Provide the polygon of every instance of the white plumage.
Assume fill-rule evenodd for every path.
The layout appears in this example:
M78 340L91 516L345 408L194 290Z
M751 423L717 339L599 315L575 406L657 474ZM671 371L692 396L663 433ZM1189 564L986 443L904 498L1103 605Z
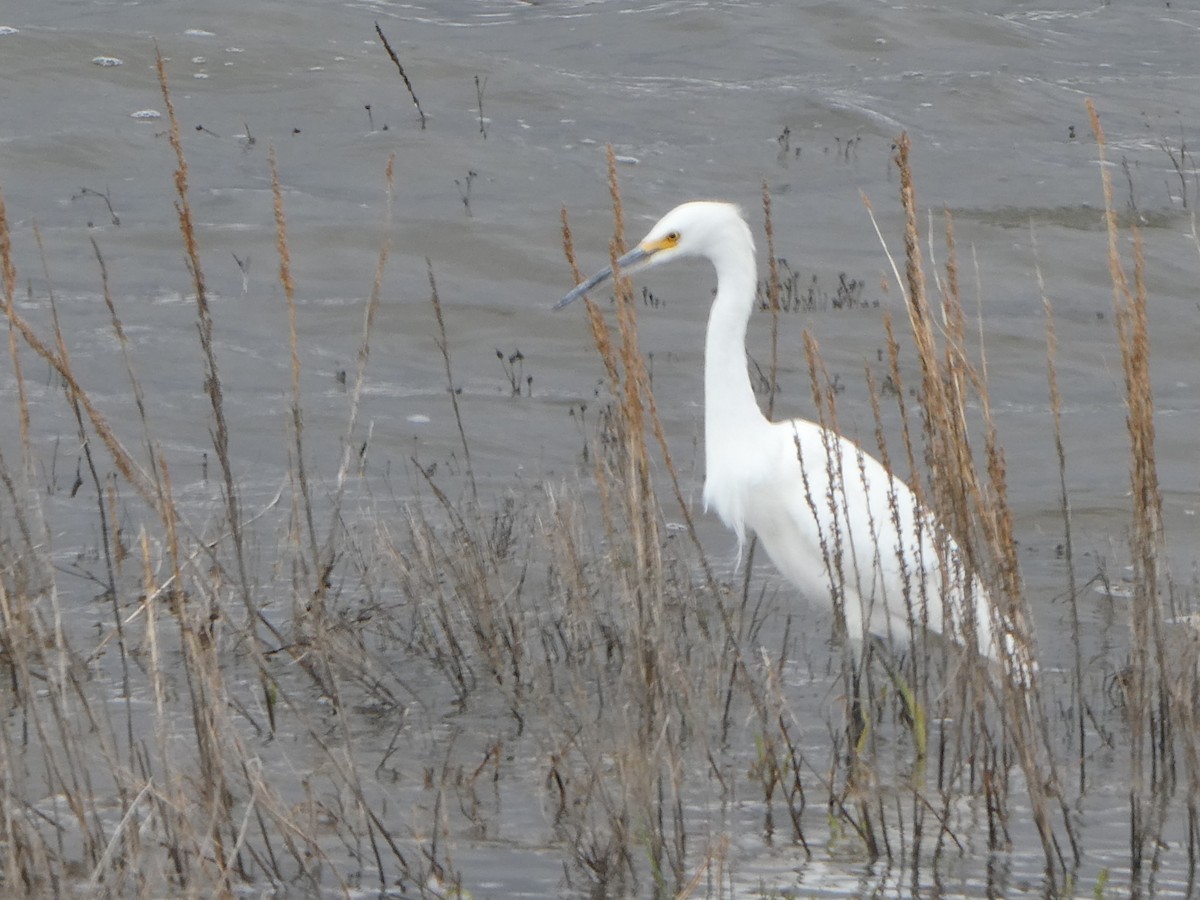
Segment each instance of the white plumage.
M832 607L838 594L842 598L848 635L855 640L873 634L901 649L912 641L908 598L915 624L946 635L964 646L973 628L980 653L999 660L998 648L1011 649L1011 640L997 641L999 630L985 589L965 574L957 545L948 535L939 534L936 519L920 505L909 487L853 442L813 422L801 419L772 423L761 413L752 389L745 357L745 336L754 301L757 278L753 238L737 207L726 203L699 201L682 204L663 217L637 246L617 262L623 272L686 257L706 258L716 269L718 289L709 314L705 350L705 502L737 536L740 550L748 530L756 534L773 563L809 602ZM566 305L612 275L608 267L564 297L557 306Z

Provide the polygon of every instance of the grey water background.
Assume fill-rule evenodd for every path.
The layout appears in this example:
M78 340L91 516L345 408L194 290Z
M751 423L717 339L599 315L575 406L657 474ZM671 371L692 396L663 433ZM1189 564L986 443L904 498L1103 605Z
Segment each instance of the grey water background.
M811 328L843 390L838 403L843 430L873 440L864 367L880 371L881 307L903 316L900 294L859 194L869 197L894 254L902 252L892 138L911 133L919 204L954 212L964 295L978 310L1026 577L1046 670L1069 663L1057 472L1047 388L1041 274L1056 317L1060 387L1080 579L1121 579L1128 511L1128 450L1097 155L1083 103L1093 97L1107 133L1119 204L1142 217L1146 239L1159 467L1171 560L1177 579L1194 584L1200 498L1197 369L1199 256L1190 216L1199 198L1192 157L1200 82L1200 12L1184 3L964 2L949 4L726 2L280 2L183 4L7 1L0 10L0 169L27 314L42 322L46 287L31 226L38 225L75 366L124 435L140 429L103 304L91 238L100 246L176 482L206 502L217 490L203 479L209 419L186 266L171 203L174 160L164 135L165 113L154 70L154 42L164 54L183 133L241 490L249 507L274 495L286 473L285 437L290 370L266 150L278 152L298 302L308 447L327 476L336 470L348 400L336 373L352 368L381 240L393 242L372 342L364 415L371 425L370 462L403 492L416 489L409 458L453 472L462 463L428 296L427 257L437 278L472 459L483 492L579 475L580 428L569 412L592 400L602 373L580 310L548 311L572 281L560 247L559 207L567 206L582 267L604 265L611 228L604 145L617 151L630 239L679 201L707 196L743 203L762 249L760 184L772 191L777 252L822 301L782 321L780 415L812 415L800 333ZM641 338L685 488L699 504L703 326L712 274L699 265L652 273L639 281L657 300L641 310ZM44 372L35 390L34 427L57 529L55 555L66 564L93 543L91 503L68 498L78 447L61 395ZM467 874L488 872L498 896L551 892L558 865L554 855L483 846L457 858ZM1124 640L1122 599L1088 587L1081 597L1086 640L1106 678ZM1123 792L1115 784L1110 812L1100 803L1081 815L1089 864L1121 866ZM855 866L767 855L797 891L854 892ZM0 452L18 459L14 378L0 373ZM425 129L373 30L377 20L398 52L429 121ZM708 550L732 578L733 540L709 519L701 531ZM520 352L529 395L515 397L498 357ZM751 354L765 360L766 317L752 321ZM396 153L396 192L388 214L383 166ZM844 279L863 306L833 308ZM107 192L120 225L94 192Z

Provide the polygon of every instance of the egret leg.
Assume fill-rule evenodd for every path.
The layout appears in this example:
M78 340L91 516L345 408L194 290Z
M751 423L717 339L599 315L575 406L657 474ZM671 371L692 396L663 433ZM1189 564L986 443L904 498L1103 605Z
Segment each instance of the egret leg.
M917 766L922 767L926 758L928 746L928 724L924 709L911 685L901 673L891 654L885 646L877 655L889 679L901 698L904 713L907 719L912 734L917 755Z

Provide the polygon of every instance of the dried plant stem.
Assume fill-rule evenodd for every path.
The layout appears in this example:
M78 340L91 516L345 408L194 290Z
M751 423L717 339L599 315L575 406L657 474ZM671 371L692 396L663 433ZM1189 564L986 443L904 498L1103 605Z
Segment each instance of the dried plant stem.
M421 130L426 130L426 116L416 96L411 82L394 50L377 22L375 22L375 30L388 54L398 71L419 115Z
M611 797L604 801L614 833L628 831L630 824L642 831L652 877L660 894L672 879L676 893L688 885L687 840L682 799L681 745L667 738L675 729L678 716L685 716L687 688L672 687L686 663L678 656L675 633L665 630L671 610L666 596L672 585L663 556L660 509L652 488L647 432L654 431L694 546L700 547L690 512L685 504L638 341L636 307L629 282L616 271L616 341L612 338L597 305L585 299L591 329L604 366L613 402L607 414L612 440L596 458L596 477L610 545L618 563L613 588L628 636L629 670L625 676L634 746L621 752L630 798L620 803ZM614 229L609 258L615 270L625 248L622 207L613 152L609 148L609 184L614 213ZM702 551L698 556L728 629L733 632ZM564 246L576 280L581 280L573 256L565 211L563 215ZM702 613L695 620L707 646L716 646ZM621 860L622 870L633 874L631 860L614 845L610 859ZM577 752L595 755L581 745ZM739 646L726 643L740 656Z
M638 342L636 311L631 283L618 270L618 258L625 254L624 224L614 151L610 145L607 149L609 186L614 208L614 235L610 245L610 260L614 270L618 329L620 340L618 351L623 379L619 402L623 456L620 481L625 490L624 505L626 524L630 531L629 546L633 556L627 588L636 613L641 676L648 688L657 683L656 657L646 644L653 632L653 620L661 598L661 560L658 543L658 522L652 498L649 463L645 440L645 396L649 381ZM656 716L656 689L645 694L644 725L648 730Z
M15 305L16 271L12 256L11 238L3 192L0 190L0 286L3 290L6 317L10 323L8 339L10 361L12 365L18 393L19 427L23 451L25 471L31 476L33 472L33 462L30 453L31 446L29 429L30 424L25 382L22 370L14 322L16 315Z
M357 428L362 392L365 382L366 368L370 353L370 337L381 296L383 277L390 254L391 244L390 238L385 237L381 244L370 295L363 314L363 324L357 357L355 378L351 392L350 413L343 439L343 453L337 476L338 498L336 506L340 505L353 454L353 435ZM385 169L385 180L387 200L387 210L386 221L389 234L391 224L395 155L390 154ZM333 549L333 536L332 531L327 540L327 559L332 559Z
M276 229L276 243L279 260L279 279L284 291L287 309L289 342L291 362L291 425L295 457L294 463L299 493L294 506L299 506L304 514L311 561L318 574L318 582L308 592L314 596L314 613L319 616L323 614L320 601L323 596L320 577L320 558L318 550L311 495L303 447L303 425L300 378L301 364L298 343L296 302L282 191L275 148L271 146L268 153Z
M617 357L612 348L612 340L602 314L597 305L586 294L583 299L592 333L595 342L608 379L608 387L613 396L617 396L619 392L620 377L617 365ZM561 219L564 251L572 270L574 282L578 284L584 280L575 257L570 227L566 208L562 207L560 215Z
M1106 138L1094 105L1089 98L1087 108L1100 159L1108 238L1108 260L1112 283L1117 334L1122 356L1131 454L1132 527L1130 541L1134 576L1130 609L1131 653L1126 690L1130 727L1131 775L1131 864L1134 896L1154 893L1153 881L1163 844L1161 836L1167 807L1161 799L1171 783L1173 712L1168 681L1163 666L1168 657L1164 643L1164 612L1160 593L1162 533L1162 506L1156 468L1154 406L1149 367L1149 339L1141 232L1133 222L1133 279L1131 284L1121 260L1118 218L1112 202L1112 185L1106 158Z
M438 329L437 346L442 356L447 378L447 386L464 455L464 461L473 500L478 501L478 493L470 457L470 451L458 402L458 392L454 385L448 341L441 305L431 260L426 256L427 273L431 292L431 304L433 308Z
M64 381L67 390L73 398L77 398L92 427L105 445L122 477L137 490L142 499L157 510L158 506L158 496L153 481L123 446L107 421L78 382L69 364L41 339L25 319L16 311L14 306L10 305L7 311L10 328L15 328L27 345L40 357L47 362Z
M102 292L113 330L121 349L122 361L128 377L142 427L144 444L150 471L149 476L156 484L159 478L156 467L156 458L143 387L134 366L128 338L116 309L110 289L107 266L98 244L93 238L91 242L100 272Z
M487 83L487 78L485 77L481 80L479 76L475 74L474 81L476 90L480 133L486 141L487 135L487 124L485 120L483 108L484 95Z
M585 294L583 301L593 339L606 372L609 394L614 397L619 396L621 376L610 333L598 306ZM594 460L594 476L599 492L602 518L606 533L612 537L615 529L607 483L603 473L603 463L598 453ZM574 283L578 284L584 280L576 261L567 210L564 205L560 214L564 252L572 271Z
M275 727L274 702L275 692L262 651L266 643L259 633L259 624L265 625L279 644L285 643L277 629L258 608L253 597L246 561L242 519L229 446L229 430L224 411L223 394L217 366L213 334L213 324L190 204L188 185L188 168L182 145L179 126L170 93L164 59L156 48L156 66L160 86L169 121L169 139L177 161L175 180L179 226L195 291L200 342L205 362L205 382L214 418L213 444L223 476L225 501L239 588L253 641L251 651L257 668L263 699L273 732Z
M905 239L907 305L922 372L922 405L928 461L936 491L934 511L949 529L964 556L969 577L989 577L992 623L974 623L966 610L964 632L969 647L974 641L975 627L997 627L1009 651L1004 656L1003 707L1011 741L1029 787L1032 815L1041 839L1046 862L1046 878L1053 887L1068 870L1048 808L1057 795L1064 829L1076 863L1080 857L1068 808L1058 785L1044 713L1040 713L1034 664L1034 646L1019 573L1011 510L1007 500L1005 463L988 402L986 371L972 366L965 352L965 319L959 294L952 225L947 216L948 261L942 299L943 352L938 352L934 320L926 296L920 256L916 205L907 134L898 138L896 160L900 173L901 199L906 218ZM971 396L977 398L982 408L987 481L977 474L968 433L966 413ZM983 685L973 688L977 713L982 716L985 691ZM981 661L975 661L972 677L987 681L987 672Z
M87 388L84 359L36 229L48 302L21 317L8 216L0 195L0 297L9 330L8 420L25 465L0 463L0 683L8 717L0 735L0 882L6 895L232 896L253 892L468 896L454 858L484 852L512 822L513 791L542 787L566 878L558 893L679 898L777 892L721 834L734 824L750 853L817 858L789 881L812 888L826 865L861 876L865 891L922 894L986 866L990 894L1021 889L1010 870L1035 826L1045 858L1044 894L1085 894L1073 821L1105 802L1080 768L1078 796L1061 785L1055 753L1085 760L1091 782L1111 747L1128 740L1130 883L1094 889L1150 897L1175 885L1195 894L1200 828L1200 643L1175 613L1157 474L1144 249L1139 232L1119 234L1105 175L1115 316L1128 414L1133 505L1129 667L1113 679L1121 708L1099 716L1085 688L1085 656L1076 585L1058 335L1039 268L1075 647L1074 680L1055 665L1039 672L1020 574L1007 468L990 397L982 311L968 323L954 220L945 216L944 240L920 234L907 137L898 144L906 255L891 266L905 293L911 340L882 315L887 349L865 369L879 458L892 479L853 512L869 537L854 543L844 486L869 470L836 436L849 404L811 332L803 335L813 403L827 443L799 465L832 593L839 652L808 634L790 596L733 576L718 584L699 541L661 419L629 280L618 278L614 310L585 301L603 371L596 423L595 490L547 484L508 492L494 505L478 494L454 381L445 311L427 261L438 338L470 484L452 496L412 460L429 487L393 515L391 481L381 509L348 509L381 496L366 458L365 377L392 241L386 228L365 307L336 460L336 489L320 495L311 418L303 416L301 315L278 160L269 160L291 362L282 460L289 472L272 499L250 511L234 496L237 430L217 378L216 298L205 292L180 134L159 58L176 162L175 201L196 307L220 489L194 479L195 460L170 465L150 426L155 392L145 395L99 243L93 243L103 294L140 423L101 415L113 392ZM890 515L893 531L934 541L900 586L912 640L905 657L891 657L869 633L847 634L848 581L905 550L879 545ZM918 583L939 564L950 575L946 536L994 602L993 619L941 636L924 631L942 591ZM74 471L86 497L41 499L38 477L56 490L61 415L81 444ZM771 198L764 187L773 392L782 341ZM1007 678L971 650L970 628L1002 628ZM625 246L617 169L610 150L614 262ZM901 523L899 473L932 515ZM653 478L666 467L680 514L671 513ZM1053 745L1040 690L1055 688L1056 732ZM395 158L386 167L387 223L391 225ZM26 382L31 362L48 366L48 383ZM564 249L578 279L564 210ZM604 532L587 505L599 494ZM1107 146L1091 109L1102 161Z
M67 396L74 415L83 455L95 490L106 579L106 595L112 607L122 674L122 697L126 705L127 740L130 747L134 746L134 740L131 710L132 697L129 664L113 560L112 529L105 503L105 495L93 456L79 401L69 390ZM57 301L51 282L48 264L40 231L35 225L34 233L46 281L53 329L59 356L65 364L70 365L68 350L58 313Z
M1031 220L1030 227L1031 245L1035 255L1035 269L1046 320L1047 372L1049 399L1054 425L1055 445L1058 467L1061 511L1063 519L1063 556L1066 568L1074 657L1072 688L1076 717L1079 769L1078 790L1081 796L1086 792L1088 755L1087 750L1088 733L1087 728L1088 702L1084 692L1084 677L1085 671L1082 647L1082 633L1076 577L1071 503L1066 474L1067 460L1062 428L1062 402L1058 384L1056 363L1057 341L1052 304L1047 293L1040 262L1036 260L1038 249L1036 231Z

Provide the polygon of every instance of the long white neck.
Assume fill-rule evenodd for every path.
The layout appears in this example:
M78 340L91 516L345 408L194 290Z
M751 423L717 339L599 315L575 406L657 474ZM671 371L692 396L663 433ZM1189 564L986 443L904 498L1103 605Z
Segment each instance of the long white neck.
M705 392L706 502L717 507L717 511L728 523L730 514L739 519L741 512L728 508L724 498L714 493L714 484L727 484L737 465L737 448L767 427L767 421L759 409L748 372L745 348L746 331L754 300L757 277L751 237L747 228L744 235L739 234L712 256L719 287L708 320L705 355Z

